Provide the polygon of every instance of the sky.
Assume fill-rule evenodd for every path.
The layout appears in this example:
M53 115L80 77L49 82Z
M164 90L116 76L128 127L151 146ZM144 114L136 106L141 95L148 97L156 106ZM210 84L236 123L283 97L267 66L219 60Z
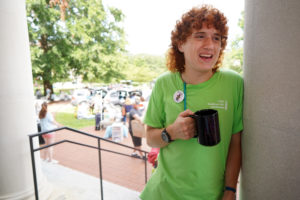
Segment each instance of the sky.
M125 17L123 25L125 31L128 44L126 48L131 54L143 54L164 55L168 48L169 48L171 32L176 24L176 21L180 19L182 15L193 7L203 4L210 4L222 11L228 19L229 30L228 45L239 33L241 36L242 32L238 26L238 21L241 16L241 13L244 9L244 0L103 0L104 6L111 6L121 9Z

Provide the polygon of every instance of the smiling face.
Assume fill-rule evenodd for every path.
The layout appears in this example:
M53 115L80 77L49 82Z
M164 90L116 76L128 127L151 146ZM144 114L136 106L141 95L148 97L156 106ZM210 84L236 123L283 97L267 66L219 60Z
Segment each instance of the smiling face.
M187 69L185 68L191 66L199 68L199 63L206 63L201 67L207 67L208 62L210 63L208 67L213 67L212 73L216 72L222 65L222 59L224 55L224 49L226 48L228 32L227 19L222 12L215 8L209 5L204 5L200 7L194 7L186 13L183 14L181 19L177 21L175 27L171 33L171 44L169 49L167 53L167 62L166 62L168 69L172 72L177 72L184 73ZM220 43L212 43L216 46L220 45L220 50L216 51L206 47L203 51L197 50L206 43L209 42L208 39L212 39L215 36L219 36ZM198 53L204 54L209 53L206 55L202 55L202 61L192 62L191 57L193 53ZM217 58L216 62L209 62L211 61L215 61L215 58ZM213 35L211 35L211 30L213 30ZM202 34L194 34L198 32ZM215 42L216 37L214 40L210 40ZM219 54L219 56L215 55ZM190 44L188 43L193 42Z
M213 26L208 27L205 23L200 30L194 30L192 33L183 44L179 45L178 50L184 54L186 72L190 72L194 73L201 72L199 73L212 72L213 68L218 60L221 48L221 37L219 33Z

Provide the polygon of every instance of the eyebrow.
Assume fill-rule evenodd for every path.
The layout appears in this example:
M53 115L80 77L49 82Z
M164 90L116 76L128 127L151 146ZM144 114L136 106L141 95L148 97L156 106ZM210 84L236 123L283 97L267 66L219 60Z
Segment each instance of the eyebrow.
M206 32L195 32L194 35L202 34L206 34ZM220 36L221 38L221 34L217 33L214 33L215 36Z

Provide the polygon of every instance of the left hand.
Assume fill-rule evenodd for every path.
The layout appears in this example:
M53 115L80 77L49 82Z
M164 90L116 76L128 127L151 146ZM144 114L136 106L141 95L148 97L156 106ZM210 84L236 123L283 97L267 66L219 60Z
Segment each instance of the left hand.
M232 191L225 191L223 195L223 196L222 200L235 200L236 198L235 192L234 194Z

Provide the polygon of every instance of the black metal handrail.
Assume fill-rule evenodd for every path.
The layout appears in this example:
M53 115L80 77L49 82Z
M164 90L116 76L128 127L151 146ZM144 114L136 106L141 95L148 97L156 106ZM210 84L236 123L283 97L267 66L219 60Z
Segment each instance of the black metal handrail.
M70 143L83 146L90 148L96 149L98 150L99 168L100 178L99 176L100 182L100 187L101 199L104 200L103 195L102 174L102 166L101 155L101 151L105 151L108 152L125 156L131 157L130 155L110 150L102 148L101 149L100 142L101 140L121 146L132 149L136 149L135 148L130 146L118 143L101 137L97 136L81 131L72 128L66 127L61 127L59 128L50 130L29 135L30 147L32 165L33 175L34 184L35 196L36 200L40 199L39 198L38 193L38 188L36 172L35 161L34 152L39 151L43 149L63 143ZM33 147L33 138L42 135L47 134L53 132L59 131L61 130L68 130L74 132L97 139L98 143L98 147L94 146L80 143L68 140L62 140L42 147L36 148ZM138 159L143 159L145 163L145 183L147 183L147 160L142 158L135 158ZM143 150L137 149L145 154L146 159L149 152Z

